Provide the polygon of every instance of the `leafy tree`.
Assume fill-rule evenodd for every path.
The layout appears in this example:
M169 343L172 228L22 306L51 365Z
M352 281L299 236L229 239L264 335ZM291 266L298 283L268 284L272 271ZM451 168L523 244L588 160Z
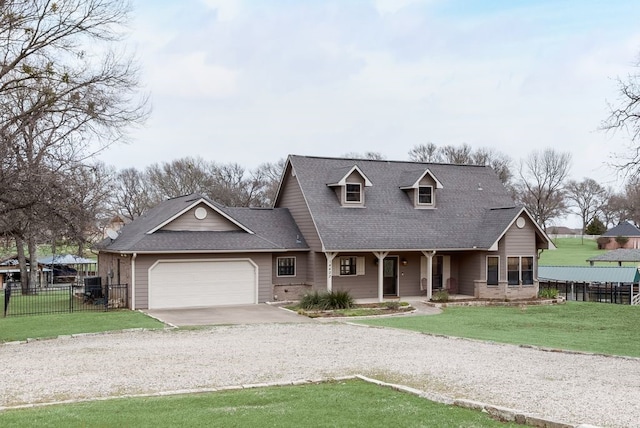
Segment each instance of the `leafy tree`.
M567 204L565 187L565 182L570 170L571 157L570 153L561 153L549 148L542 151L534 151L526 159L521 161L519 173L520 179L514 187L516 201L525 206L542 227L546 228L550 221L565 214L567 210Z
M606 232L607 228L601 220L597 217L595 217L587 226L585 229L585 233L588 235L601 235Z

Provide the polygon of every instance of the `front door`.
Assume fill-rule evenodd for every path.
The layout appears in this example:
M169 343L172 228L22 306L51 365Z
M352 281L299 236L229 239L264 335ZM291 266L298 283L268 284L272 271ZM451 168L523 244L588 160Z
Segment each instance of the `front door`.
M384 295L390 295L397 296L398 261L398 257L388 257L383 260L383 291Z

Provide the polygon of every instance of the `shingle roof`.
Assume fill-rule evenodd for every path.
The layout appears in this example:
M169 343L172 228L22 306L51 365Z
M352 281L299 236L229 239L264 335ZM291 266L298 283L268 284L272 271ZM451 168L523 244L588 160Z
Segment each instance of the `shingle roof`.
M491 168L479 166L367 160L344 159L290 156L289 160L294 170L326 250L373 249L487 249L495 242L522 209L515 206L510 196ZM372 182L373 186L365 189L365 208L342 208L333 190L326 185L335 175L334 171L347 169L356 165ZM444 187L435 192L435 209L415 209L412 200L400 187L406 184L409 177L417 177L428 168Z
M586 261L593 262L597 261L608 262L640 262L640 249L615 249L596 256L591 257Z
M619 236L628 237L640 237L640 230L634 225L628 221L623 221L616 226L602 234L603 237L615 237Z
M287 208L265 209L241 208L227 208L199 195L188 195L164 201L121 229L120 234L116 240L106 239L97 246L100 250L129 252L214 251L260 251L294 249L309 249ZM146 233L154 229L195 203L200 200L206 201L253 233L242 230L221 232L207 231L175 231L159 230L150 234Z
M597 266L592 267L586 266L538 266L538 277L542 280L585 282L636 283L640 280L640 274L637 268L633 267Z

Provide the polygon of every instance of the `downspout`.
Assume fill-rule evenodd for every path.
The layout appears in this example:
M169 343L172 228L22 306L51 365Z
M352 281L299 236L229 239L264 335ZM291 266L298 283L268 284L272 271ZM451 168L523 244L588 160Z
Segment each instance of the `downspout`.
M135 293L135 260L138 254L134 252L132 255L131 262L131 304L132 310L136 310Z

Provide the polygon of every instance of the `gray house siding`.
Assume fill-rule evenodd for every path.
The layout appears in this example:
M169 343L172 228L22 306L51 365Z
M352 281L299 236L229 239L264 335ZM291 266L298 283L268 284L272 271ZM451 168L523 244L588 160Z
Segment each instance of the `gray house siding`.
M164 226L161 230L170 231L230 231L239 230L240 228L227 219L204 204L200 204L199 206L193 208L171 222ZM197 219L195 216L195 209L201 206L207 210L207 216L203 219Z
M457 258L459 271L458 292L461 294L475 296L476 291L475 288L475 281L480 279L482 270L485 265L483 261L485 252L470 252L468 253L462 254Z
M292 174L290 166L286 173L283 184L281 188L281 195L277 203L277 207L287 207L310 248L315 251L321 251L322 246L310 213L304 199L301 189L297 180Z
M272 283L272 253L235 253L233 254L166 254L138 255L135 261L135 309L148 309L148 286L149 268L159 260L200 260L223 259L251 259L258 267L258 301L261 302L271 301L273 292Z
M272 281L273 285L305 284L307 283L308 252L288 252L284 253L274 253L272 257L273 258L272 273ZM295 257L295 276L277 276L277 259L283 257Z

